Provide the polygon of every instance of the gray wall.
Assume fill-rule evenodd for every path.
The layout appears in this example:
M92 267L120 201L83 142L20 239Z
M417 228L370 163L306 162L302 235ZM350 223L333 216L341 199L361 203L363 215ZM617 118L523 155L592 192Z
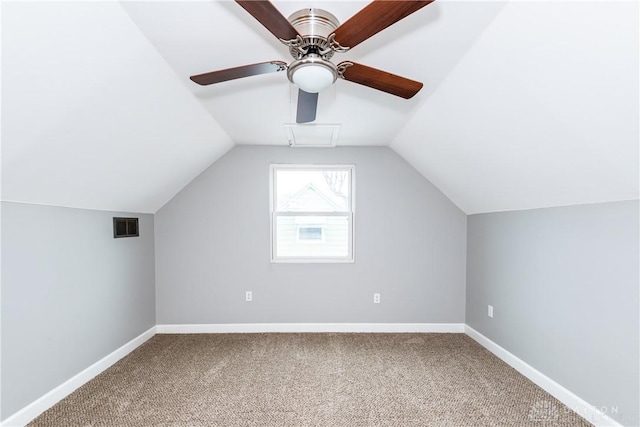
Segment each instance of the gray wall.
M639 425L639 256L639 201L631 201L514 212L474 215L468 217L467 290L466 323L546 375L626 425L635 426ZM487 317L487 304L494 305L494 319Z
M128 214L2 202L2 331L2 417L6 418L145 331L155 325L154 260L153 215ZM112 216L130 216L140 217L140 237L113 239Z
M345 322L464 322L466 243L466 216L429 182L388 147L345 147L330 149L237 146L220 159L156 213L156 295L158 324ZM303 163L356 164L355 264L270 264L269 163ZM381 293L382 304L372 304L373 292ZM253 302L244 302L244 295L247 290L253 291Z

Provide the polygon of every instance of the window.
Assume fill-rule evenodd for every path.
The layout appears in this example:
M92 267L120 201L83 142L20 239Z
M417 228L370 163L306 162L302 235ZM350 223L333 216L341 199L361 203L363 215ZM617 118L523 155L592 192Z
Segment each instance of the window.
M271 262L353 262L354 180L354 167L350 165L271 165Z

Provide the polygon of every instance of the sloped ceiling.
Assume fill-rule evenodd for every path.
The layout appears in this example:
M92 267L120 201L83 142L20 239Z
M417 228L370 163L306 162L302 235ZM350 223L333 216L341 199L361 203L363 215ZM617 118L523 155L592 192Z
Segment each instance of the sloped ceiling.
M200 172L233 146L232 139L184 86L116 2L2 2L2 200L84 208L152 213L156 211Z
M508 4L407 124L390 146L426 176L467 214L632 199L638 199L639 169L638 2L604 2L513 2Z
M468 213L473 213L620 200L637 199L639 171L638 2L523 2L447 1L439 0L343 54L336 54L335 62L348 59L421 81L426 85L417 96L407 101L344 80L320 94L317 123L341 124L337 145L389 145ZM233 1L69 2L2 2L2 199L86 208L154 212L234 144L287 145L285 124L295 121L296 92L282 72L202 87L187 79L193 74L269 60L291 61L286 48ZM274 1L284 16L304 7L327 8L343 22L368 2L314 1Z

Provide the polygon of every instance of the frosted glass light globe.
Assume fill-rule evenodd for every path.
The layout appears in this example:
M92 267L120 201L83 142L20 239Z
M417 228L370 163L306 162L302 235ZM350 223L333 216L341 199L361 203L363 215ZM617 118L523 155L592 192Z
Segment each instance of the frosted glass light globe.
M332 72L328 69L322 66L314 65L310 65L306 66L303 66L296 70L293 75L293 82L302 90L309 93L316 93L331 86L335 80Z
M331 86L335 81L337 77L337 69L334 64L329 61L324 60L320 58L305 58L294 62L289 66L288 75L290 81L296 85L302 90L309 93L317 93Z

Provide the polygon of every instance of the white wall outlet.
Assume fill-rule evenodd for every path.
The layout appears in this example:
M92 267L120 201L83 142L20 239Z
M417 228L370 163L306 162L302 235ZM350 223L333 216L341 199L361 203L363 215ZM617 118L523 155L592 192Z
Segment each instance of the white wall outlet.
M488 316L491 318L493 318L493 307L492 305L488 305Z
M373 302L377 304L381 303L380 302L380 293L374 293L373 296Z
M246 291L245 298L245 299L247 302L251 302L252 300L252 291Z

